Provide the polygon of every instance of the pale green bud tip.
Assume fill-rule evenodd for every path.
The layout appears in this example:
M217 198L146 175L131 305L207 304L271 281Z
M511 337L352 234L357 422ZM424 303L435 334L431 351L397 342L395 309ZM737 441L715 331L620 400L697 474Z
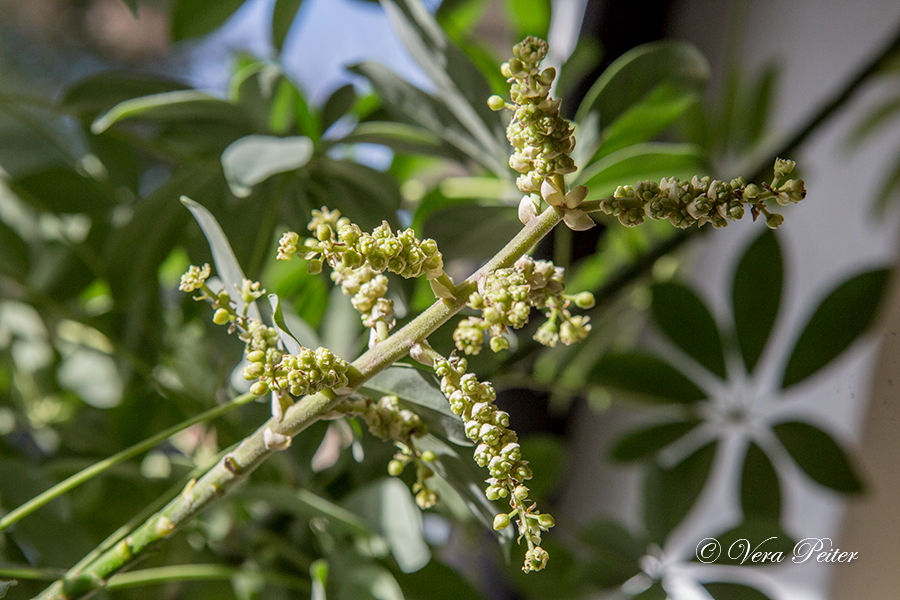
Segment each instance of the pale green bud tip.
M575 295L574 300L575 305L582 309L589 309L595 306L595 299L592 293L587 291L585 291Z
M323 267L323 261L318 259L313 259L307 262L307 270L308 274L314 275L320 273Z
M249 391L256 396L261 396L265 394L269 391L268 385L264 382L258 381L251 386Z
M437 458L436 454L432 451L428 450L423 452L421 456L422 460L426 462L434 462Z
M501 96L497 95L493 95L488 98L487 103L490 109L494 111L499 111L505 108L505 102Z
M795 161L784 159L779 158L775 160L774 173L777 179L789 174L792 172L796 165Z
M771 229L775 229L783 223L784 219L783 215L776 213L774 213L767 217L766 221L766 225Z
M400 476L404 469L404 465L401 461L394 459L396 460L391 460L388 464L388 472L391 476L396 477Z
M220 308L215 311L213 318L213 322L218 325L223 325L227 323L231 320L231 314L226 308Z
M545 529L549 529L555 526L555 519L549 514L544 514L538 515L538 521L540 528Z
M493 528L498 531L502 530L510 525L510 519L508 514L502 513L495 516L493 522Z

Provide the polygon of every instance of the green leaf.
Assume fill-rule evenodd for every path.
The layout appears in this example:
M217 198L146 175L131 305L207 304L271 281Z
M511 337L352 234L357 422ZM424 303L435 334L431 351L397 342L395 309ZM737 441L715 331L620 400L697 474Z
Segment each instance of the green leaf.
M346 143L369 143L382 145L402 154L426 154L446 157L459 161L465 161L465 155L442 139L423 127L402 123L373 121L360 123L348 134L335 142Z
M624 392L631 398L639 401L653 403L691 403L707 398L706 394L685 376L660 358L651 355L638 353L611 353L603 357L592 369L588 379L593 383Z
M663 83L655 88L637 104L629 108L604 130L599 147L594 154L594 160L621 148L638 143L652 140L678 119L681 115L698 101L697 93L669 83Z
M740 125L739 130L740 134L739 138L743 143L743 147L749 147L757 143L762 139L772 112L772 100L776 92L776 87L781 70L776 63L769 63L760 75L754 89L747 93L744 101L746 105L742 121L735 125Z
M240 290L245 277L242 270L222 229L214 217L206 208L189 198L182 196L181 201L190 211L199 225L208 241L215 265L216 274L224 285L224 289L228 291L236 305L238 313L242 312L245 304L237 290ZM248 308L248 315L256 319L260 319L260 314L254 301Z
M492 93L490 86L479 69L446 37L434 17L420 0L380 0L394 28L409 52L435 85L441 102L453 113L486 153L505 165L508 152L502 123L499 115L487 107L486 100Z
M248 135L234 142L223 152L221 160L226 179L233 194L237 197L245 197L250 195L253 186L276 174L296 170L307 164L313 155L313 143L310 138L303 136L282 138L262 135Z
M337 600L404 600L403 593L392 573L378 563L344 559L335 563L331 589L335 590L333 597Z
M220 0L213 2L205 0L175 0L172 7L171 20L171 32L172 40L176 42L190 38L202 36L212 32L220 27L242 5L244 0Z
M744 460L741 484L741 504L745 519L753 517L768 519L776 522L780 520L781 514L781 497L780 484L776 470L763 450L756 443L750 442Z
M272 25L272 42L277 51L281 51L292 24L301 7L303 0L276 0L273 10Z
M293 314L293 327L289 327L285 319L279 297L275 294L269 294L268 296L275 325L281 340L288 352L295 355L300 353L303 348L315 348L319 346L318 337L314 329L299 317ZM292 330L299 332L295 335Z
M392 118L405 123L418 125L435 134L452 146L501 178L511 178L506 157L501 161L497 155L485 150L448 107L435 97L426 93L412 85L392 71L376 63L367 62L349 67L349 70L366 78L372 85L385 104L385 108Z
M28 244L12 229L0 220L0 273L10 276L18 281L22 281L29 269L30 260Z
M860 274L847 280L828 295L815 311L799 337L790 355L781 383L782 388L793 386L819 371L842 353L861 335L870 327L874 320L886 289L890 273L889 269L879 269Z
M126 100L119 103L97 118L91 125L91 133L100 134L120 121L137 118L165 122L203 122L208 121L223 122L241 127L249 127L249 122L241 109L226 101L197 90L177 90Z
M900 116L900 97L892 97L867 113L862 121L858 123L851 134L848 138L847 142L852 148L856 148L874 134L883 134L886 130L887 124L890 120Z
M771 598L762 592L754 588L741 584L726 582L711 582L701 584L714 600L771 600Z
M750 519L729 530L715 536L722 554L714 560L714 564L740 566L762 566L780 563L792 555L795 542L780 526L777 521L762 519Z
M702 421L693 419L659 424L639 429L628 434L621 438L615 443L610 451L610 456L615 460L625 462L652 458L656 453L694 429Z
M882 181L874 201L874 210L876 214L883 215L885 208L890 201L900 195L900 153L898 153L892 161L887 173Z
M601 75L586 94L576 114L576 121L583 122L589 112L599 111L601 128L605 128L659 85L664 82L695 92L701 91L709 78L710 67L703 55L694 47L683 42L661 41L642 45L627 52L613 62Z
M414 572L425 566L431 558L430 551L423 538L421 513L417 507L408 488L398 478L383 478L361 489L355 491L342 503L346 508L359 515L376 532L384 537L401 570L407 573Z
M665 468L658 465L652 466L645 476L643 497L645 525L652 539L661 545L674 528L684 519L695 503L705 485L710 473L718 441L712 441L702 447L671 468Z
M463 421L450 410L448 401L432 379L427 378L417 368L395 365L377 374L363 384L362 391L379 396L388 395L396 395L404 406L416 413L428 424L431 433L438 433L446 439L458 445L471 446L472 442L466 437Z
M664 177L689 178L702 172L704 151L699 147L689 144L674 144L655 142L649 142L629 146L616 151L587 166L581 171L573 185L585 185L589 186L588 199L598 199L610 196L619 185L632 185L639 180L651 180L658 181Z
M61 107L74 114L92 117L111 108L124 101L142 97L188 89L187 84L153 75L125 72L105 71L82 78L66 88L60 100Z
M453 598L463 600L486 600L483 596L455 569L433 558L426 566L414 573L398 575L397 580L401 587L407 600L438 600L446 598Z
M546 434L528 435L519 439L522 456L526 457L534 475L528 486L531 492L531 496L540 503L558 489L558 485L561 479L566 472L568 454L561 438Z
M326 101L322 109L322 127L323 131L327 131L329 127L350 111L357 99L355 89L352 84L346 84L333 92Z
M579 532L579 539L590 551L592 556L588 573L589 580L603 588L617 587L642 571L638 560L646 554L646 543L633 537L630 532L617 522L609 520L599 520L589 524Z
M826 432L808 423L794 421L781 423L773 426L772 430L800 468L816 482L826 487L845 493L857 493L863 490L864 486L856 470L844 449Z
M713 373L724 379L726 378L725 358L720 333L713 317L703 301L690 289L676 282L656 283L652 288L652 314L657 327L679 348Z
M520 40L530 34L544 39L548 37L552 8L550 0L506 0L506 12L509 19L515 28L515 39Z
M20 177L9 182L10 189L23 200L38 209L58 214L85 213L96 215L104 213L117 203L112 189L91 177L87 177L65 167L52 167L47 169Z
M401 194L397 179L390 174L349 160L334 160L327 157L317 157L313 176L323 183L328 191L328 196L321 198L321 202L312 204L316 206L327 205L341 210L342 214L365 229L371 230L385 220L395 226L397 225L396 212L401 202Z
M129 9L134 17L137 18L138 16L138 12L139 0L121 0Z
M506 242L517 234L523 228L514 207L503 205L477 205L467 201L432 212L426 218L423 225L425 235L436 240L446 259L467 257L476 260L486 260L502 248Z
M775 233L767 229L748 247L737 265L732 291L732 303L737 341L748 373L752 373L762 354L778 313L783 281L783 263L781 250Z

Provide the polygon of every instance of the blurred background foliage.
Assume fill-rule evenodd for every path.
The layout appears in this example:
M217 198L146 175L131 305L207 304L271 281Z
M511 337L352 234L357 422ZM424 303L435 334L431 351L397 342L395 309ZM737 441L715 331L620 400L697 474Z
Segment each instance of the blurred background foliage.
M290 328L352 360L365 345L358 318L327 278L273 260L274 242L285 228L302 228L314 207L336 208L366 229L386 220L438 240L451 274L460 279L502 246L520 227L503 115L487 110L486 98L507 88L498 70L512 43L526 34L547 36L552 12L550 0L382 1L394 29L430 82L423 88L376 61L345 65L354 78L322 98L310 98L279 59L292 27L305 16L302 0L274 1L268 55L234 54L227 88L213 92L194 88L185 76L196 39L216 31L241 9L243 1L2 0L0 4L0 294L0 515L6 514L64 478L239 394L241 345L212 324L203 307L175 289L186 265L213 262L207 237L178 199L188 195L216 218L245 274L278 296ZM612 445L611 460L641 463L646 472L641 530L604 520L582 527L561 518L546 542L553 558L545 573L522 577L507 541L485 547L491 512L479 501L482 476L450 431L432 427L445 502L421 515L405 486L385 476L392 450L352 422L319 423L132 572L114 577L99 597L146 597L148 584L166 598L312 598L582 597L612 589L642 600L667 597L658 573L647 563L694 505L711 474L717 443L729 424L745 422L750 407L721 401L718 390L754 372L778 315L784 278L779 237L767 231L750 244L733 270L731 321L718 323L700 295L676 280L682 260L676 251L695 231L677 232L660 222L629 230L598 217L598 228L579 234L560 227L535 253L566 267L570 291L592 290L598 297L591 336L581 346L544 349L524 329L513 350L471 362L481 379L495 381L535 472L533 496L550 507L569 460L564 434L571 403L585 401L599 412L616 402L651 414L653 423L630 433ZM687 44L663 40L652 19L628 43L588 28L559 67L558 94L576 127L578 170L568 182L589 185L592 200L638 180L691 175L770 177L772 147L767 122L780 71L741 72L737 56L728 56L724 92L708 102L703 94L711 72L704 56ZM0 532L0 581L0 595L32 596L113 534L121 536L267 418L268 405L252 403L182 430L133 460L122 462ZM825 430L804 421L765 422L760 434L748 437L736 497L745 518L719 539L792 537L782 529L781 455L787 454L817 484L848 494L863 489L854 462ZM782 390L813 376L846 350L872 324L890 272L883 267L854 275L824 296L783 361ZM402 321L433 301L427 286L391 281ZM853 141L859 143L900 111L900 102L890 98L860 125ZM764 593L734 582L702 581L715 599L760 599ZM671 342L670 356L634 349L639 334L651 325ZM403 399L427 407L435 392L421 374ZM706 371L691 377L672 365L675 355ZM369 393L396 392L402 375L371 386ZM451 351L449 328L431 337L439 352ZM883 199L897 194L897 173L886 176Z

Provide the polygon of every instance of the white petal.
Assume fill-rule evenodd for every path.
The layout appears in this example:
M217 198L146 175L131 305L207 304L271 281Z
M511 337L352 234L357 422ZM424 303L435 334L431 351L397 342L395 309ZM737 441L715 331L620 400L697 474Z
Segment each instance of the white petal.
M554 184L549 177L544 179L541 185L541 195L547 203L553 206L561 206L564 200L562 193L559 187Z
M583 231L592 228L595 224L589 215L582 210L578 209L571 209L564 212L563 219L564 221L569 228L575 231Z
M534 202L529 195L525 195L520 202L518 209L518 219L524 224L526 224L537 215L537 210Z
M571 190L565 195L564 202L565 206L570 209L577 208L584 200L587 195L588 190L587 186L581 185Z

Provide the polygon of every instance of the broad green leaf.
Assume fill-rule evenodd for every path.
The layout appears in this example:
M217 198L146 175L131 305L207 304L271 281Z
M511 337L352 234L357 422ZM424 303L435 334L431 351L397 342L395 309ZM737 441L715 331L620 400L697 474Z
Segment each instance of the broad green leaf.
M488 5L488 0L443 0L438 7L434 17L448 36L457 40L469 38L471 33L480 22Z
M552 9L551 0L505 0L506 12L509 19L515 28L515 39L520 40L530 34L544 39L548 37Z
M18 281L22 281L29 269L30 260L29 253L29 246L16 232L0 220L0 273L10 276Z
M305 166L313 155L313 142L309 137L301 136L284 138L260 135L250 135L235 141L222 154L221 160L226 179L233 194L237 197L247 197L255 185L276 174L295 170Z
M346 143L369 143L383 145L401 154L427 154L447 157L459 161L465 161L464 154L428 130L420 126L403 123L373 121L360 123L348 134L335 142Z
M635 596L633 596L631 600L667 600L668 596L665 590L659 582L655 582L648 588Z
M865 116L856 126L852 133L848 138L847 143L853 148L857 148L868 138L875 134L881 134L886 132L886 126L888 122L896 117L900 117L900 95L889 99L884 102L877 107L867 112Z
M460 121L442 102L412 85L392 71L376 63L368 62L349 67L349 70L365 77L372 85L384 102L386 111L396 120L414 125L418 125L435 134L452 146L501 178L511 178L506 158L500 160L497 155L485 150Z
M363 384L362 390L379 396L388 395L396 395L405 407L417 413L428 425L431 432L439 434L446 439L458 445L471 446L472 442L466 437L463 421L450 410L448 401L432 379L427 378L417 368L395 365L375 375Z
M684 112L698 101L698 93L664 82L651 91L648 95L617 118L603 133L599 147L594 155L595 160L621 148L638 143L650 141L675 122Z
M226 101L197 90L177 90L122 101L97 118L91 125L91 133L100 134L115 124L123 120L136 118L164 122L190 122L201 121L223 122L241 127L249 127L249 121L241 109Z
M205 0L175 0L171 10L171 33L173 41L178 42L186 39L205 35L219 28L243 4L244 0L220 0L213 2Z
M842 353L861 335L870 327L874 320L886 289L890 273L889 269L880 269L859 274L845 281L827 296L815 311L800 335L790 355L781 383L782 388L793 386L819 371Z
M415 572L397 576L397 580L401 587L407 600L440 600L446 598L451 598L463 600L486 600L457 570L433 558L426 566Z
M874 200L874 211L878 214L883 214L887 205L891 200L900 196L900 153L898 153L890 164L888 171L880 185L879 190Z
M576 114L576 121L583 122L589 112L599 111L602 129L606 127L660 84L666 82L684 89L699 92L705 86L710 74L710 68L705 58L696 48L683 42L662 41L641 45L627 52L613 62L601 75L586 94Z
M800 468L816 482L826 487L845 493L857 493L863 491L864 485L848 455L840 445L826 432L808 423L792 421L773 425L772 430Z
M745 519L756 518L768 519L775 522L779 522L781 515L781 497L780 484L776 470L763 450L756 443L750 442L744 460L741 483L741 504Z
M664 423L642 428L632 432L619 439L610 450L610 456L615 460L625 462L652 458L656 453L694 429L702 421L694 419Z
M336 562L329 590L334 590L333 594L329 592L335 600L405 600L402 591L393 574L386 568L375 562L366 562L362 563L358 560Z
M80 213L99 215L107 211L116 204L114 192L111 188L92 178L80 174L73 170L63 167L55 167L20 177L9 182L10 189L23 200L40 210L59 214Z
M397 226L396 212L402 202L398 180L389 173L380 171L350 160L334 160L327 157L317 157L315 170L312 174L317 180L323 182L328 195L313 201L314 206L327 206L340 209L343 214L366 230L371 230L385 219L393 226Z
M215 265L215 273L223 283L226 290L230 293L239 313L243 311L245 304L237 290L240 290L245 277L239 264L224 233L215 218L206 208L189 198L182 196L181 201L190 211L202 230L208 241ZM254 301L248 307L248 315L256 319L260 319L260 313Z
M589 524L580 531L578 538L591 553L589 580L603 588L616 587L641 572L639 560L646 552L646 542L636 539L621 524L610 520L600 520Z
M314 349L318 347L318 337L315 331L304 321L298 317L293 318L293 327L289 326L285 319L280 300L276 294L269 294L268 298L270 303L273 319L281 340L288 352L292 354L299 354L304 347ZM297 334L292 332L297 330Z
M762 592L756 589L743 584L727 582L710 582L701 584L714 600L771 600L771 598Z
M561 438L547 434L538 435L527 435L519 440L522 454L528 461L534 475L528 486L531 491L531 496L540 503L556 490L561 479L566 472L568 454Z
M777 564L792 556L795 541L781 528L777 521L765 519L748 519L731 529L715 536L722 553L712 562L723 565L762 566Z
M709 476L715 455L717 441L711 441L672 467L666 468L656 465L652 466L645 476L643 493L645 525L652 539L661 545L674 528L687 516L703 489Z
M633 185L639 180L649 180L658 181L664 177L689 178L694 175L700 175L704 168L703 163L704 152L700 147L689 144L674 144L654 142L631 145L612 153L589 165L579 172L573 185L585 185L589 186L588 199L598 199L610 196L619 185Z
M720 334L714 318L705 304L694 291L676 282L656 283L652 288L652 314L657 327L679 348L713 373L724 379L726 378L725 358Z
M744 147L749 147L761 140L766 131L766 126L771 116L772 110L772 100L776 93L776 86L782 69L774 62L767 65L760 74L753 90L748 91L744 99L745 108L740 122L736 124L739 134L738 138Z
M303 0L276 0L273 10L271 35L272 33L272 42L277 51L281 51L292 24L301 7Z
M588 379L593 383L623 392L631 399L654 404L664 403L691 403L707 398L706 393L673 367L661 359L652 355L637 353L611 353L603 357L592 369Z
M356 102L357 96L353 84L346 84L333 92L326 101L322 109L322 127L323 131L327 131L329 127L350 111Z
M515 207L503 205L477 205L470 202L458 203L430 213L424 222L424 235L436 239L445 259L460 258L464 257L477 260L485 260L491 257L522 229L522 225L518 218Z
M376 532L385 538L401 570L407 573L414 572L425 566L431 558L430 551L423 537L421 512L417 507L409 490L399 479L391 477L381 479L361 489L355 491L342 502L346 508L359 515Z
M748 373L752 373L764 349L778 313L780 302L783 278L783 261L780 247L775 233L767 229L748 247L737 265L732 291L732 303L737 341Z
M459 120L486 153L504 164L508 153L502 123L498 114L489 109L485 101L491 94L491 88L480 71L466 56L448 40L432 14L420 0L380 0L390 19L394 28L409 52L436 86L439 99Z
M181 82L152 75L111 71L104 71L86 77L77 81L65 89L59 102L61 107L77 115L92 117L111 108L124 101L164 93L187 90L189 86Z

